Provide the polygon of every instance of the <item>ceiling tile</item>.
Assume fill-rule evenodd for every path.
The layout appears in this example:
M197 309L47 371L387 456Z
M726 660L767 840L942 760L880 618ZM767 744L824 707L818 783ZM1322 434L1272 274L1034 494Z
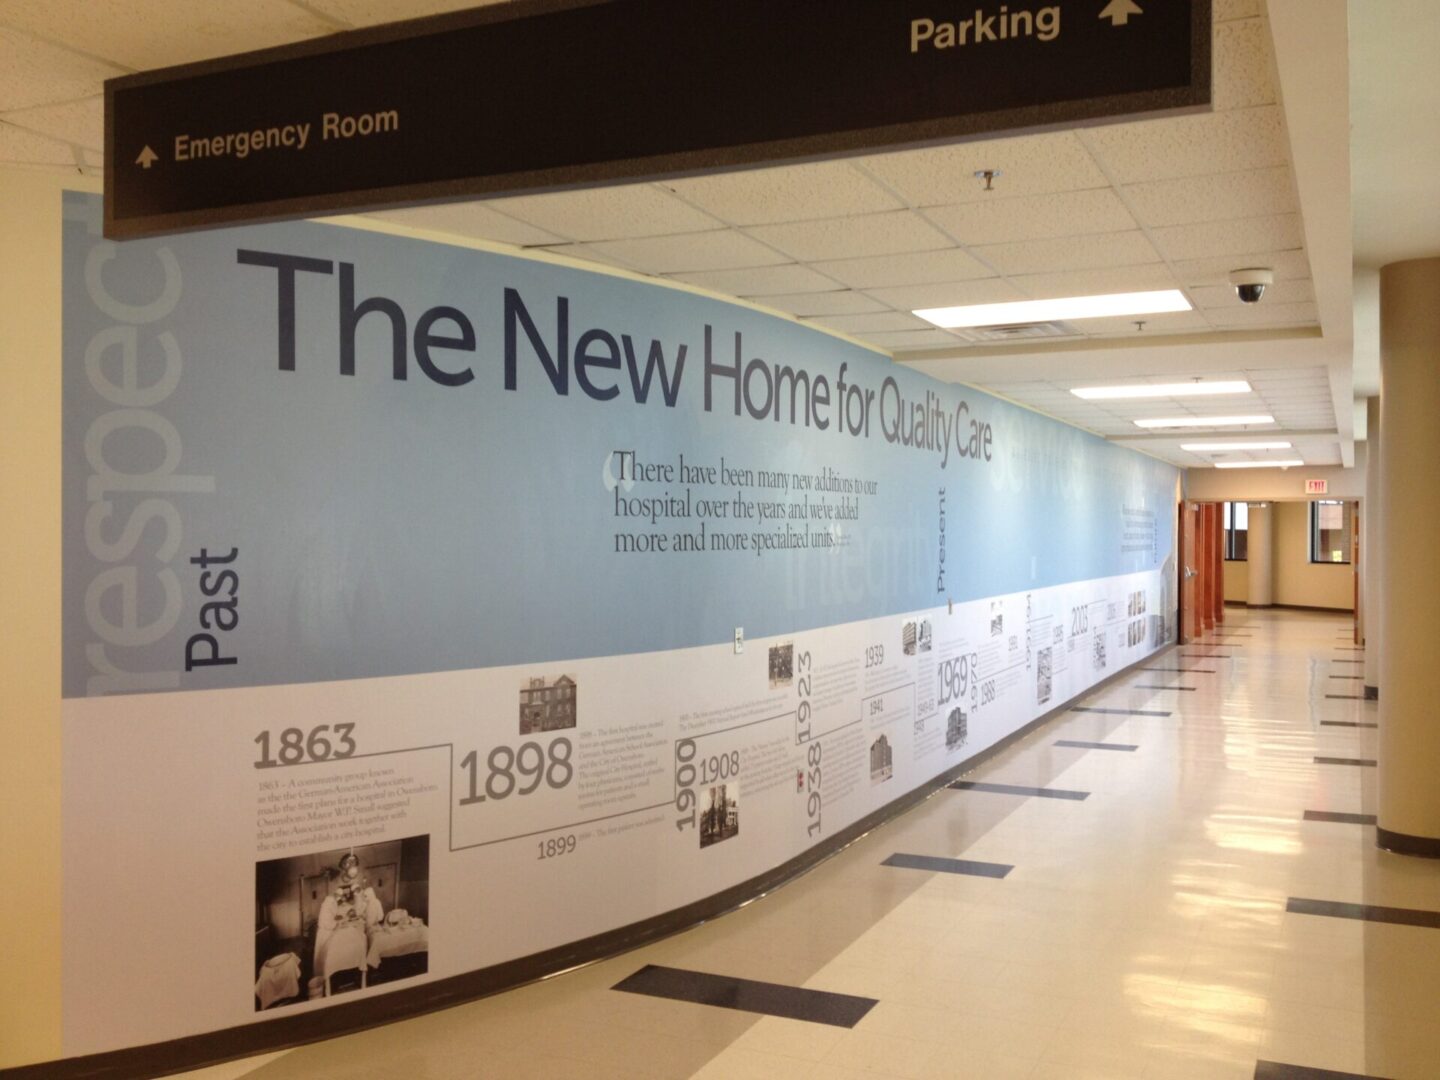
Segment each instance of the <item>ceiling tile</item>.
M860 166L916 206L946 205L972 201L1106 187L1107 179L1071 132L1031 135L894 153L860 159ZM984 183L973 174L984 169L1000 170L992 192L985 192Z
M687 200L732 225L755 225L839 217L900 209L900 201L846 163L836 161L739 172L667 181L663 184Z
M242 3L217 3L204 0L173 0L167 3L139 0L7 0L0 16L4 23L52 41L63 41L73 49L136 70L146 70L249 51L337 32L339 26L285 0L246 0Z
M878 313L828 316L806 321L819 323L832 329L851 334L862 334L935 329L932 325L918 318L904 313L891 311Z
M995 272L957 247L934 251L870 258L818 262L816 269L854 288L865 288L957 281L993 277Z
M1229 327L1289 326L1317 323L1318 319L1317 306L1312 303L1282 304L1267 304L1263 302L1255 305L1240 305L1234 308L1214 309L1208 313L1211 320L1217 325Z
M1271 268L1275 272L1277 280L1310 278L1310 270L1304 251L1293 251L1258 253L1253 251L1246 253L1174 262L1173 267L1182 285L1188 288L1209 285L1228 284L1228 274L1232 269L1258 266Z
M812 293L799 293L765 296L764 305L798 316L811 316L866 313L885 310L887 305L863 293L844 289L835 291Z
M1304 241L1299 214L1284 214L1264 217L1173 226L1151 230L1156 246L1172 261L1183 260L1254 251L1281 251L1299 249Z
M673 274L675 279L690 284L741 297L773 296L805 292L820 292L839 288L835 281L807 267L794 264L766 267L756 267L734 270L720 270Z
M1122 192L1142 225L1154 227L1280 214L1294 212L1297 206L1290 169L1284 166L1245 172L1162 180L1126 186Z
M1289 155L1280 108L1274 105L1255 108L1178 117L1088 129L1082 137L1121 184L1179 177L1243 171L1288 164Z
M1273 75L1272 47L1268 22L1263 18L1215 24L1213 38L1213 107L1218 111L1272 104L1277 101Z
M1127 337L1138 340L1147 335L1204 331L1210 328L1204 316L1197 312L1189 311L1142 316L1075 320L1072 325L1089 337ZM1136 330L1137 319L1144 322L1144 330Z
M562 245L537 247L530 249L532 250L587 262L591 262L632 272L645 272L621 259L598 250L593 245L577 244L560 244Z
M1012 284L1001 278L988 278L977 280L889 287L867 290L869 295L895 308L907 311L927 308L1007 302L1026 299L1025 295Z
M507 0L305 0L308 6L334 19L357 27L459 10L463 10L505 2Z
M80 100L5 113L0 119L26 129L97 151L102 150L104 133L103 94Z
M582 242L698 232L717 229L722 224L653 184L639 184L493 199L488 202L494 209L558 236Z
M1178 284L1170 270L1164 263L1155 262L1143 265L1114 267L1013 276L1008 279L1029 298L1044 299L1175 288Z
M1303 383L1314 385L1328 386L1328 373L1326 368L1320 367L1298 369L1294 368L1281 368L1247 369L1243 375L1254 385L1293 385Z
M1315 299L1312 283L1305 279L1278 281L1266 289L1261 304L1273 304L1309 303ZM1238 308L1243 306L1234 289L1227 284L1192 288L1188 290L1191 299L1202 309L1223 308Z
M433 205L374 213L367 216L408 227L450 233L464 237L522 246L550 245L562 242L562 237L501 214L483 203L469 202Z
M753 227L747 230L749 235L801 261L811 261L896 254L952 247L952 241L911 210L885 213Z
M102 92L104 80L124 74L124 68L99 62L48 44L0 25L0 113L91 97ZM5 8L0 18L9 19L10 9Z
M879 347L896 352L910 350L952 347L961 347L965 344L954 336L938 329L929 330L871 333L863 335L863 339Z
M1136 265L1160 260L1143 233L1138 230L1081 237L1047 239L985 246L973 249L975 255L989 263L1004 275Z
M75 166L74 152L67 144L0 122L0 163L13 164Z
M607 241L591 245L582 245L602 256L618 259L647 273L657 274L778 265L789 261L785 256L732 229L672 236Z
M963 245L971 245L1129 230L1135 228L1135 221L1112 188L1104 188L1035 196L979 201L959 205L926 209L925 216Z

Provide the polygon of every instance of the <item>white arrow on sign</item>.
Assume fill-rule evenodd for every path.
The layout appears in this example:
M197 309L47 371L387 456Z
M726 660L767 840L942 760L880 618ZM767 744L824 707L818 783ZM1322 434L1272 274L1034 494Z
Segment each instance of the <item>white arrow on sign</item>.
M147 144L134 162L140 165L147 170L158 160L158 156L154 151Z
M1143 10L1132 0L1111 0L1097 17L1103 19L1110 18L1112 26L1127 26L1130 16L1143 14Z

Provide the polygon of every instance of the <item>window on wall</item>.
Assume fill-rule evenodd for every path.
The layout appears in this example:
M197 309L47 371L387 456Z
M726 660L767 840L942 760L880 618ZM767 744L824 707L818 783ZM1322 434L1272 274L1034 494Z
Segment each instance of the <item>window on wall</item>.
M1350 563L1353 504L1347 501L1335 500L1319 500L1311 503L1310 515L1311 563Z
M1224 528L1224 556L1227 561L1246 561L1248 550L1248 504L1243 502L1237 503L1225 502L1223 506Z

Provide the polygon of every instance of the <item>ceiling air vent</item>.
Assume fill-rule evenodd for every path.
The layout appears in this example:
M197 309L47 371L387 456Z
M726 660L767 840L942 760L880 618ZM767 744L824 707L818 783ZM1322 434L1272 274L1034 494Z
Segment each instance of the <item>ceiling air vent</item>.
M1039 322L950 329L950 332L965 341L975 343L999 343L1073 337L1081 336L1079 331L1068 323L1060 321Z

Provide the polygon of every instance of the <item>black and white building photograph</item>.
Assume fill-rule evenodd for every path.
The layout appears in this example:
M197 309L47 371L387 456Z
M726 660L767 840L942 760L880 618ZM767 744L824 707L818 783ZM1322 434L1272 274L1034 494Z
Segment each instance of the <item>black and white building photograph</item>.
M738 835L738 783L732 782L709 787L703 796L699 827L699 845L702 849Z
M917 633L917 652L924 653L932 651L932 626L929 619L919 621Z
M789 686L793 683L794 663L794 644L789 642L768 647L768 672L769 684L772 689Z
M870 745L870 775L872 786L889 780L893 775L893 751L890 743L886 735L882 733Z
M1044 703L1049 701L1052 695L1052 668L1053 656L1052 647L1045 647L1036 652L1036 671L1037 703Z
M947 751L952 751L964 745L968 737L968 719L966 713L960 707L955 707L948 713L946 731L946 745Z
M570 675L562 674L554 678L532 677L520 688L519 707L519 734L523 735L575 728L577 723L577 683Z
M254 990L256 1012L283 1007L304 1001L332 997L428 972L429 920L429 835L321 851L256 863Z
M904 655L911 656L916 655L917 643L917 626L915 621L909 620L902 625L902 651Z

